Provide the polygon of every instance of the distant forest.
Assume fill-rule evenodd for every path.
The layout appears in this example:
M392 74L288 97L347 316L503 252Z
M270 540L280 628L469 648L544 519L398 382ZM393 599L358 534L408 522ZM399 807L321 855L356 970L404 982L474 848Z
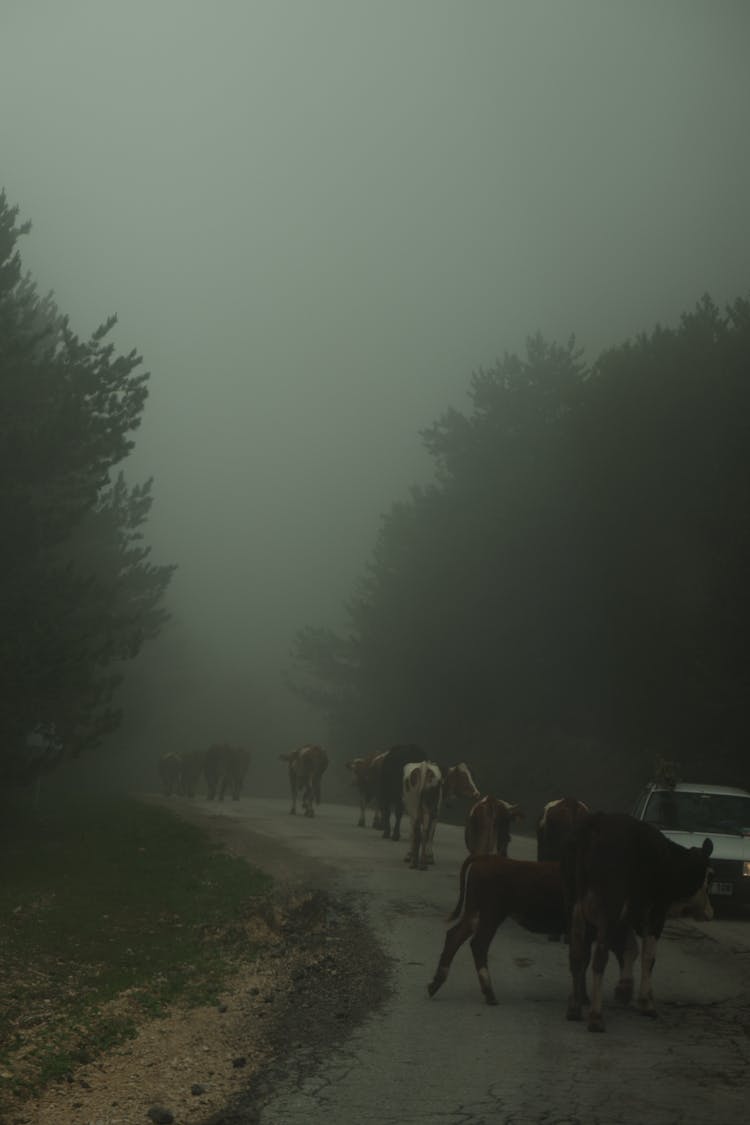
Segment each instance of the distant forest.
M511 353L470 377L470 412L448 411L422 435L435 466L434 484L415 490L384 517L370 563L346 609L346 629L306 626L296 635L289 678L295 690L326 713L332 746L349 756L413 740L442 761L471 760L483 791L530 801L572 793L595 803L627 806L660 757L676 762L681 777L750 785L747 748L750 681L750 490L748 435L750 412L750 302L739 298L723 312L707 296L673 328L659 327L602 354L588 367L572 338L565 346L531 337L523 357Z

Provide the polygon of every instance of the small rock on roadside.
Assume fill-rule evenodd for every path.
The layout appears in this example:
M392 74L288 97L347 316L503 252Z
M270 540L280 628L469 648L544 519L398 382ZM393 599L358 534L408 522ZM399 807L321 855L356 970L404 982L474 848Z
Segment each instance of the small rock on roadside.
M155 1125L172 1125L174 1118L173 1114L168 1109L157 1105L152 1107L147 1111L147 1115Z

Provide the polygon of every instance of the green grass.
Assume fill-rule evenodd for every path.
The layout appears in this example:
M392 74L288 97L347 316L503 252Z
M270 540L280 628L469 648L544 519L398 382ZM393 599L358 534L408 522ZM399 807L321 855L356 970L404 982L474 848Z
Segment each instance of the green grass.
M233 963L254 957L259 950L247 936L245 923L270 891L271 879L213 846L201 831L160 809L122 798L101 798L23 816L4 815L0 842L4 876L0 885L0 1095L29 1093L135 1034L138 1022L163 1015L172 1002L200 1005L215 1002ZM115 1015L106 1009L116 999L125 1000Z

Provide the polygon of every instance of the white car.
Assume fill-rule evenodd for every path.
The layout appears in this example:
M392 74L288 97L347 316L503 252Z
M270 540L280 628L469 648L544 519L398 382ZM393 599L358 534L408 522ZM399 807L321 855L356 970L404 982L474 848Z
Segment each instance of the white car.
M641 792L633 809L633 815L656 826L669 838L686 847L700 846L704 838L709 837L714 844L710 860L713 876L709 891L714 904L750 905L750 792L740 788L680 782L673 785L653 782Z

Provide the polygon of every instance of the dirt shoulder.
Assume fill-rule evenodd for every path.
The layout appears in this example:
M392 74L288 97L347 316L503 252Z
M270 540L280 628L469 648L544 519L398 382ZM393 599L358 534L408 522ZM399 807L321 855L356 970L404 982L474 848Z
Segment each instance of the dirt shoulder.
M389 972L388 959L370 932L363 902L353 895L336 895L325 866L295 854L272 839L248 832L247 824L198 813L194 817L214 841L272 875L277 881L275 894L251 924L266 950L253 963L238 967L215 1007L171 1009L166 1017L141 1024L136 1039L83 1066L47 1090L37 1101L23 1103L2 1125L143 1125L156 1107L166 1111L163 1121L184 1125L246 1125L257 1119L264 1101L282 1079L304 1079L330 1050L347 1038L353 1028L382 1002Z

